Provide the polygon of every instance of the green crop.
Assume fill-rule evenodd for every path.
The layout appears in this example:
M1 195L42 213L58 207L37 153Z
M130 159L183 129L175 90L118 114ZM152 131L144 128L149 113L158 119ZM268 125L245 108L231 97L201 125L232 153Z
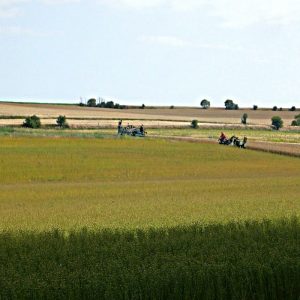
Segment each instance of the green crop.
M134 139L105 139L0 137L0 299L58 299L200 299L297 299L300 294L298 283L300 274L299 256L300 172L300 160L295 158L210 144L198 144L174 141Z

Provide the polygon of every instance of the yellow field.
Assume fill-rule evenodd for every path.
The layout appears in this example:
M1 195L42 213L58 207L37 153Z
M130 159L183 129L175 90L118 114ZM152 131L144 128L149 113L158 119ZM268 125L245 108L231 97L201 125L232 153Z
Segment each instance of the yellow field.
M181 224L190 224L194 222L215 223L249 219L256 220L286 217L300 214L300 163L299 159L214 145L152 140L111 139L33 138L2 138L0 152L0 229L44 230L54 228L66 229L87 227L92 228L138 228L171 226Z
M201 122L209 123L230 124L241 124L240 120L243 113L248 113L248 123L251 125L263 126L270 125L271 119L274 115L278 115L282 117L285 126L290 125L295 116L298 112L283 111L259 110L255 111L248 109L232 110L228 110L217 108L213 108L206 110L200 108L179 108L171 109L167 108L147 109L132 109L120 110L112 109L92 108L67 105L26 104L0 103L0 116L25 116L35 114L42 118L47 119L47 124L54 124L58 115L65 115L69 118L96 119L94 120L82 120L72 121L72 125L91 126L97 126L99 122L101 126L108 126L112 124L109 120L105 122L101 119L130 119L155 121L154 126L159 119L164 126L164 121L174 121L173 124L166 124L167 126L174 125L188 125L192 119L197 119ZM0 124L21 124L21 120L2 120ZM184 123L178 124L178 120Z

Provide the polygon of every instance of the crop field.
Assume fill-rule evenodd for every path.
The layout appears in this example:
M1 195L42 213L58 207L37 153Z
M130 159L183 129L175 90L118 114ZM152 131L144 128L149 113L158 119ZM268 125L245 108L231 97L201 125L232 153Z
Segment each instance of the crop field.
M110 126L112 125L111 120L123 119L126 120L132 120L147 122L148 125L157 126L188 126L192 119L197 119L201 122L211 124L218 124L221 126L224 124L241 124L241 117L244 113L248 113L248 122L250 125L263 126L269 126L271 123L271 118L275 115L279 115L283 120L285 126L289 126L294 118L299 112L293 112L286 109L282 111L273 111L270 109L261 109L254 111L250 109L230 110L226 110L223 108L212 108L205 110L200 108L176 108L172 109L168 108L124 109L120 110L116 109L109 109L85 107L80 107L76 105L33 104L5 103L0 103L0 125L18 125L22 124L22 117L35 114L44 119L46 124L55 124L55 120L58 115L64 115L70 119L70 124L75 127L80 126Z
M0 138L0 299L201 299L298 299L300 295L299 281L300 277L300 159L296 158L209 144L201 144L151 139L105 138L100 135L92 138L4 136Z

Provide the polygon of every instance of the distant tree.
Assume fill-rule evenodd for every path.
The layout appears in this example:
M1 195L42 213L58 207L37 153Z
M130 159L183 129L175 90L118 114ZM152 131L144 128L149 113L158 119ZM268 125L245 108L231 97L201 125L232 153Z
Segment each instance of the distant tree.
M67 122L66 116L61 115L59 116L58 117L56 121L57 125L62 128L68 128L69 126Z
M277 130L278 130L283 127L283 122L280 116L273 116L271 120L272 120L272 126Z
M246 113L244 113L241 118L241 123L245 125L247 124L247 122L248 114Z
M206 100L208 99L203 99L200 104L201 105L203 109L208 109L210 106L210 101Z
M258 106L257 105L253 105L253 110L257 110L258 108Z
M96 99L94 98L92 98L87 101L87 106L92 107L96 107Z
M227 99L224 104L225 104L225 109L228 110L235 110L239 109L238 104L236 104L232 101L234 100Z
M28 117L27 117L23 123L23 125L21 126L28 128L40 128L41 126L41 122L39 117L35 115L32 116Z
M292 121L291 126L300 126L300 114L295 116L295 120Z
M272 110L275 111L277 111L278 107L277 109L277 106L273 106Z
M279 111L282 111L284 109L281 107L280 106Z
M227 99L224 104L225 104L225 109L233 109L234 105L234 104L233 100Z
M198 124L198 120L192 120L191 125L191 127L195 129L199 127Z
M115 102L114 107L115 109L119 109L120 108L120 104L116 103Z
M293 105L290 109L290 111L295 111L296 109L295 105L294 107Z
M114 108L114 102L113 101L109 101L105 103L105 108Z
M173 104L172 106L171 104L170 109L174 109L175 108Z
M142 104L141 107L141 109L145 109L146 105L145 107L145 104Z

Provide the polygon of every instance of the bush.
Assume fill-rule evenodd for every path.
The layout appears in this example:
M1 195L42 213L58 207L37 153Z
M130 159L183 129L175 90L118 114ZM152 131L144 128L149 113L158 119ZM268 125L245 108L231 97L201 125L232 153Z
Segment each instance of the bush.
M258 106L257 105L253 105L253 110L257 110L258 108Z
M295 105L294 107L293 105L290 109L290 111L295 111L296 109Z
M273 106L272 110L275 111L277 111L278 107L277 109L277 106Z
M174 109L174 105L172 105L171 104L170 109Z
M199 127L198 124L198 120L192 120L191 125L191 127L195 129Z
M283 111L283 108L281 107L280 106L279 111Z
M35 115L29 117L27 117L23 123L23 127L30 128L40 128L41 126L41 122L39 117Z
M69 125L68 125L66 117L62 115L61 115L57 118L56 122L59 127L64 128L69 128Z
M241 119L241 123L245 125L247 124L247 122L248 114L246 113L244 113Z
M292 121L291 126L300 126L300 114L295 116L295 120Z
M234 100L227 99L224 104L225 104L225 109L228 110L235 110L239 109L239 108L238 104L236 104L232 101Z
M283 122L280 116L275 116L271 118L272 122L272 126L275 127L276 130L278 130L283 127Z
M92 98L87 101L87 106L92 107L96 107L96 99Z

